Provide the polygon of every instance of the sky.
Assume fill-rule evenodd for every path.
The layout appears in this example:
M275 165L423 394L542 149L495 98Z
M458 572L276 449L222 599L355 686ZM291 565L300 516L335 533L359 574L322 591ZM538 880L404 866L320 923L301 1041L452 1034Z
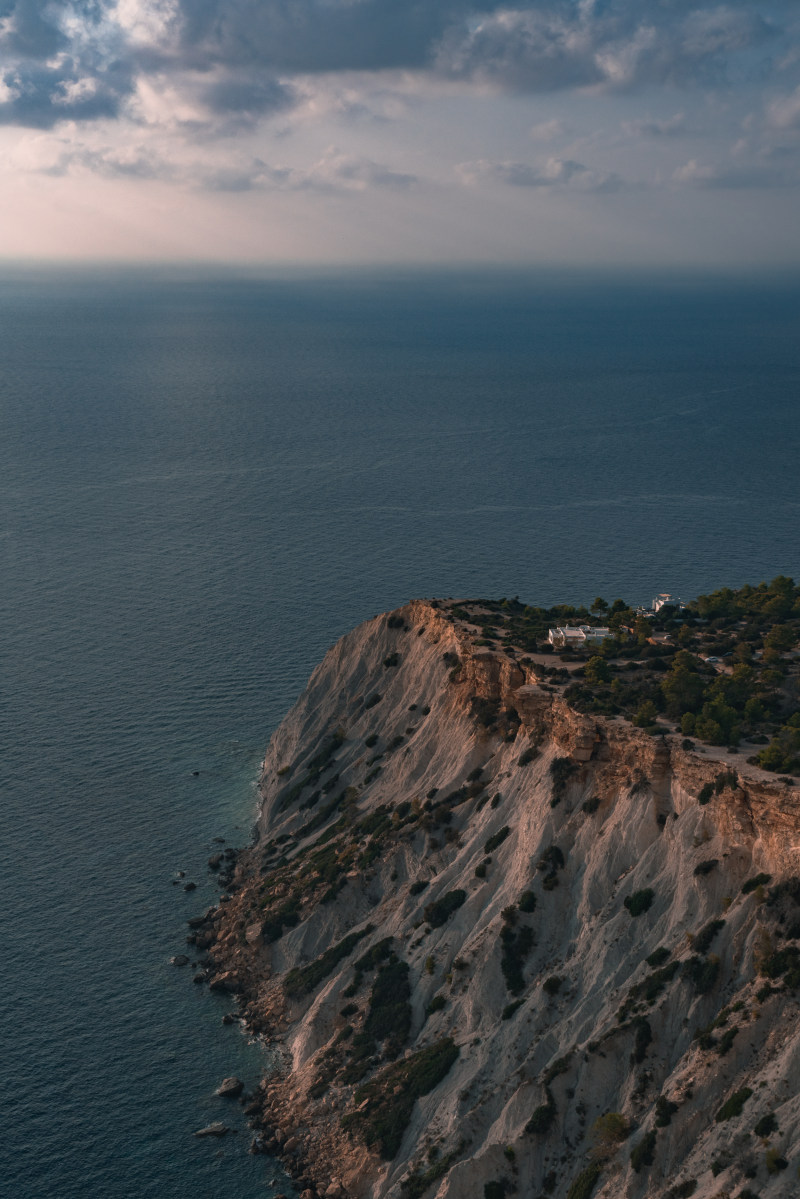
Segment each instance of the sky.
M483 0L11 0L0 0L0 258L307 264L419 263L768 269L800 266L800 0L537 0L507 4Z

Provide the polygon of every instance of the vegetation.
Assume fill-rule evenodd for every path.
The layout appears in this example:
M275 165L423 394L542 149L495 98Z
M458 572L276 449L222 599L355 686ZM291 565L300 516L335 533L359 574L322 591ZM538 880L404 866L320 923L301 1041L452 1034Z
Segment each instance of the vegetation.
M459 1145L454 1151L436 1160L422 1173L414 1171L401 1183L401 1192L409 1199L419 1199L432 1184L445 1175L460 1155L463 1149L463 1145Z
M452 616L478 626L484 643L493 644L503 635L503 643L526 653L553 650L546 640L548 627L570 623L607 623L611 634L600 649L561 651L562 662L583 657L583 664L570 676L554 654L554 667L536 668L543 685L561 687L568 702L581 711L611 715L621 714L650 731L659 731L658 719L672 721L687 736L719 746L735 746L743 736L761 746L753 757L759 766L783 775L800 774L800 690L797 686L798 661L793 652L800 641L800 588L787 576L778 576L770 582L736 589L724 588L700 597L681 611L669 605L644 620L622 599L591 608L567 605L541 608L506 599L451 607Z
M632 917L636 917L648 911L652 904L655 893L652 888L646 888L638 891L625 898L624 905Z
M424 916L427 922L433 927L441 927L452 914L465 902L467 895L464 890L456 889L445 894L424 908Z
M610 1156L628 1136L630 1131L628 1123L624 1116L618 1112L608 1112L597 1119L592 1126L591 1133L593 1152L596 1158L603 1159Z
M356 944L374 930L370 924L361 931L349 934L342 940L327 950L319 957L305 967L295 967L287 973L284 982L286 992L292 998L300 998L315 989L354 948Z
M707 953L714 939L719 932L725 925L725 921L721 919L716 919L709 922L703 927L699 933L695 935L692 941L692 947L696 953L703 955Z
M653 968L661 967L670 957L670 952L664 947L660 947L655 950L644 960Z
M522 968L534 945L533 930L525 925L516 931L510 922L505 922L500 934L501 942L501 969L510 995L517 996L524 990L525 984Z
M567 1194L567 1199L590 1199L601 1173L601 1166L595 1162L585 1168L574 1180Z
M774 1113L769 1113L761 1117L754 1127L754 1134L760 1137L767 1137L773 1133L778 1131L778 1124Z
M343 1117L342 1125L346 1130L359 1133L367 1147L376 1146L383 1160L392 1160L399 1151L403 1136L410 1120L416 1100L432 1091L445 1077L458 1056L459 1050L451 1038L443 1038L432 1045L384 1069L355 1092L356 1110Z
M631 1152L630 1159L633 1170L638 1174L653 1164L657 1133L652 1130L644 1135Z
M720 1108L716 1114L715 1120L718 1124L740 1115L747 1100L752 1096L753 1092L751 1088L745 1087L732 1094L729 1098Z
M679 1106L662 1095L656 1100L655 1109L655 1123L656 1127L666 1127L671 1123L672 1115L678 1111Z
M763 887L771 883L772 875L767 873L760 873L755 876L745 881L741 889L742 894L746 895L756 891L759 887Z
M527 889L519 896L518 905L519 911L527 914L531 913L535 910L537 901L535 893Z
M567 782L578 769L578 764L568 757L558 757L553 759L550 766L550 774L552 781L552 795L551 806L556 806L561 800L566 790Z
M552 1095L548 1092L547 1102L537 1107L525 1126L525 1131L530 1134L542 1135L548 1132L556 1117L557 1111Z
M504 826L494 834L487 839L484 846L484 852L488 854L492 853L508 836L510 832L509 826Z

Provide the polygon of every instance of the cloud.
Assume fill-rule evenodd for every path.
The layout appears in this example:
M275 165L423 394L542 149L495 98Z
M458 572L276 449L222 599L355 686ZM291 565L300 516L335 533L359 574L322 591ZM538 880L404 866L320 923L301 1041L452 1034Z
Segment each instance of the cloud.
M673 137L686 134L688 130L686 114L679 112L668 118L658 119L640 119L623 122L623 130L629 134L653 138Z
M485 180L525 188L567 188L584 192L608 192L620 190L625 184L619 176L610 172L597 172L574 160L551 157L541 164L532 164L514 161L495 162L484 160L459 164L456 171L464 184L473 185Z
M747 56L772 39L779 40L779 28L765 21L755 4L746 1L737 5L671 3L667 0L642 6L630 0L611 0L603 5L590 1L577 4L546 0L538 5L521 5L486 12L467 25L452 25L439 47L437 62L439 70L461 78L472 78L521 91L544 92L592 86L619 90L665 83L675 85L725 83L731 71L741 72Z
M770 124L779 129L800 129L800 86L798 86L793 93L778 97L769 104L767 111L767 116Z
M621 90L666 83L681 86L723 84L748 72L760 79L770 56L790 62L790 34L782 33L793 9L790 0L773 0L769 22L755 0L724 4L709 0L605 0L527 0L513 4L491 0L212 0L1 0L0 45L3 84L13 95L0 108L0 121L46 127L61 120L86 121L127 113L126 102L144 77L163 75L176 79L194 73L210 112L255 120L288 110L297 99L296 76L356 72L415 71L511 91L549 92L590 87Z
M750 165L736 166L702 163L692 159L673 172L672 178L675 183L708 190L770 189L797 186L798 182L796 175L770 166L756 163Z

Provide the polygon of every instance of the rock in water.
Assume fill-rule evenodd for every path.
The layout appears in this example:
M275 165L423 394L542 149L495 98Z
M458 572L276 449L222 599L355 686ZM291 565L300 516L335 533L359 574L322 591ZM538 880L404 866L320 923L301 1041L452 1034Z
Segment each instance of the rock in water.
M189 959L185 954L180 954L172 957L170 961L173 966L185 966L189 964Z
M212 1122L212 1123L194 1133L195 1137L222 1137L231 1132L230 1128L221 1122Z
M216 1091L216 1094L221 1097L227 1097L236 1098L241 1094L244 1088L243 1082L235 1076L231 1076L224 1079Z

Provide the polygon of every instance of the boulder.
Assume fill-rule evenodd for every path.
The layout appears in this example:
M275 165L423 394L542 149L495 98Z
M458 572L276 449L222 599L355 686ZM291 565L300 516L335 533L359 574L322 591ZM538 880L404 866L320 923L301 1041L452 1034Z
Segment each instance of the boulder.
M242 1081L233 1075L224 1079L216 1091L216 1094L221 1097L228 1097L235 1098L239 1096L244 1089L244 1085Z
M211 990L218 991L225 991L231 993L235 993L241 990L241 984L235 974L231 971L226 971L215 976L211 980L209 985Z
M194 1133L195 1137L221 1137L226 1135L233 1130L221 1122L212 1122L212 1123Z
M182 967L189 964L189 958L184 954L179 954L172 957L170 961L173 966Z
M194 891L197 887L196 883L190 881L184 884L183 889L186 892L190 892Z
M218 853L211 856L208 860L208 865L211 870L218 870L223 860L223 854Z

